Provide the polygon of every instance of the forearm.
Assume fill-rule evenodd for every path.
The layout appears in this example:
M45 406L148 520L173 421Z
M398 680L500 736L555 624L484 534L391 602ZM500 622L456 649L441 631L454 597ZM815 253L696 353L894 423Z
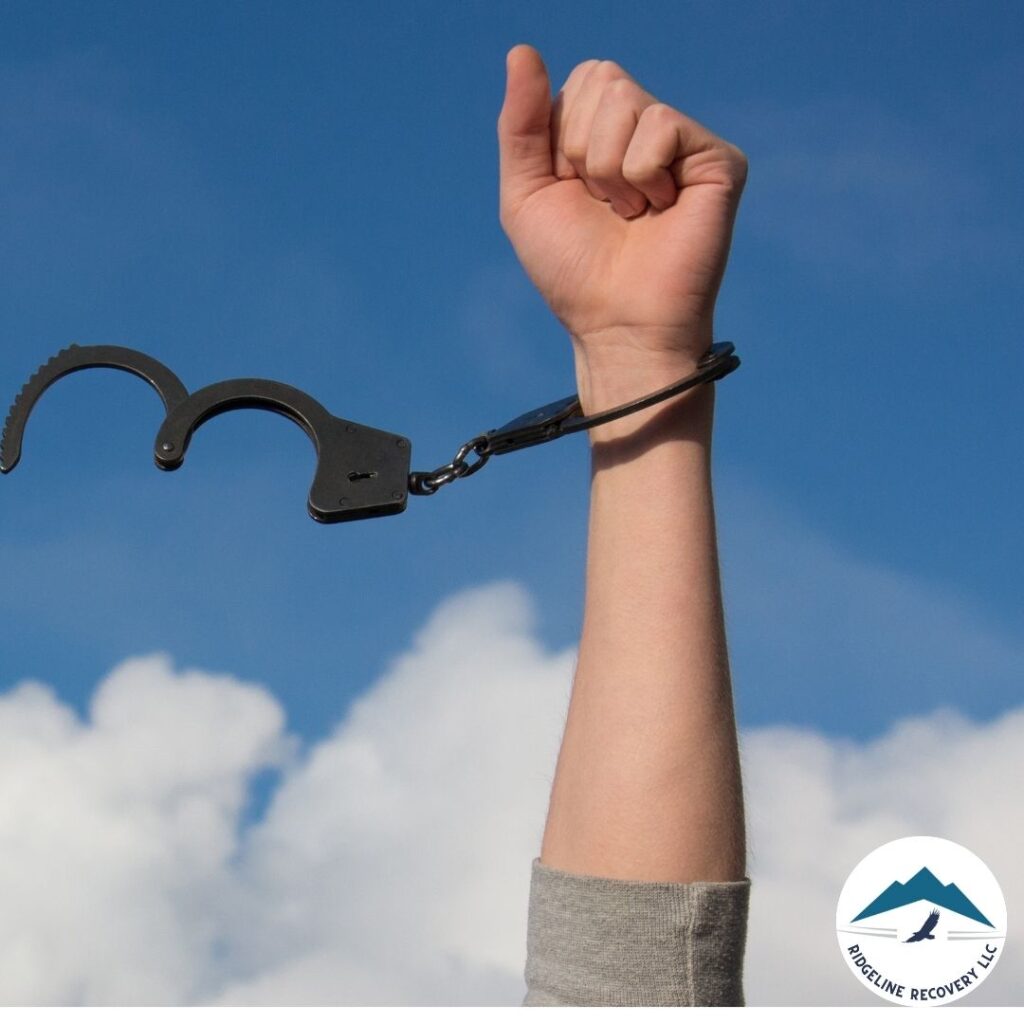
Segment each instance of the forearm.
M741 785L720 591L710 473L714 391L710 385L592 431L592 485L584 621L577 668L541 853L543 864L568 871L614 878L663 881L727 881L745 877L745 843ZM684 375L688 370L661 365L658 370L629 367L629 374L588 374L580 379L587 412L613 406Z

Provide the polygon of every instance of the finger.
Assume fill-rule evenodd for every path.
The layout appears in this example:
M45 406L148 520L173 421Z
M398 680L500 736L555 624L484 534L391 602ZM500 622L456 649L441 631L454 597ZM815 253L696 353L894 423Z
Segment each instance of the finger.
M578 173L565 154L563 149L565 129L568 113L573 107L583 81L590 70L600 62L596 58L578 64L571 72L555 99L552 110L552 149L554 153L554 172L558 178L566 180L579 177Z
M680 189L693 184L714 183L741 189L745 175L745 158L741 152L695 121L666 104L656 103L643 109L623 161L623 173L626 180L645 194L655 208L662 210L674 204Z
M509 51L506 58L506 91L498 122L500 161L500 190L502 214L510 213L537 190L555 181L551 145L551 103L549 77L540 54L531 45L519 44Z
M670 115L675 112L664 104L654 104L642 111L625 155L622 166L624 178L644 194L656 210L663 210L675 204L679 187L669 169L676 158L679 146L678 131L675 119Z
M655 98L631 79L617 78L608 83L602 92L599 105L593 119L586 155L586 172L588 180L598 187L610 199L614 212L624 217L636 216L646 209L648 196L628 181L623 172L623 162L643 110L656 102Z
M561 148L567 158L594 196L603 200L606 196L602 188L589 179L586 169L586 155L593 123L604 89L611 81L621 78L632 80L624 70L613 61L600 61L588 71L566 117L563 140Z

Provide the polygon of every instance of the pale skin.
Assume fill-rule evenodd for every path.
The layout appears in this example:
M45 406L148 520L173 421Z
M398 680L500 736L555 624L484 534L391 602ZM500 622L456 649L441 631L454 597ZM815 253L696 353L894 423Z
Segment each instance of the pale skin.
M737 739L722 610L710 469L714 385L705 386L591 431L591 496L584 618L577 665L539 859L549 867L608 878L679 882L740 880L745 877L745 831ZM748 164L741 151L642 88L623 68L611 61L586 60L574 68L554 99L544 61L535 49L522 43L508 52L505 100L498 120L501 222L525 270L571 337L582 409L589 414L638 398L690 373L712 341L713 313Z

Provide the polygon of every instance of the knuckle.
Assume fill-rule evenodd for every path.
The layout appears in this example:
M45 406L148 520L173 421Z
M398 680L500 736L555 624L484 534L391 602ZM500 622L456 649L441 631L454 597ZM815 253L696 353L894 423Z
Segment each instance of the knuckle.
M733 159L733 166L736 173L742 180L746 179L749 168L749 159L744 151L734 145L730 144L730 148Z
M738 194L744 187L747 179L748 169L748 161L746 155L737 147L728 143L724 143L724 172L732 191Z
M644 158L632 158L627 154L622 166L622 174L628 181L642 183L652 182L658 178L661 170L655 162Z
M592 58L579 63L572 70L569 77L585 77L590 71L601 63L598 59Z
M636 92L637 88L636 84L627 78L618 77L608 80L602 90L602 98L607 97L613 99L618 99L627 98L631 96Z
M609 80L624 77L626 73L616 62L609 60L601 60L598 64L596 73Z
M656 124L668 123L679 118L678 112L671 106L663 102L656 102L645 108L641 113L641 117Z

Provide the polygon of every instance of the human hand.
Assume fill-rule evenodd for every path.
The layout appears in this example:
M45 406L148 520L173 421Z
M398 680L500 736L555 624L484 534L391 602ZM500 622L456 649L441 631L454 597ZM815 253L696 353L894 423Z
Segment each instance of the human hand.
M498 122L500 153L500 219L522 265L572 339L585 409L584 385L602 378L602 394L608 398L608 381L624 375L638 381L638 367L649 383L666 383L690 371L712 342L713 307L726 262L734 219L746 177L747 160L738 149L647 92L613 61L588 60L574 67L553 104L548 75L539 52L522 43L508 52L506 94Z

